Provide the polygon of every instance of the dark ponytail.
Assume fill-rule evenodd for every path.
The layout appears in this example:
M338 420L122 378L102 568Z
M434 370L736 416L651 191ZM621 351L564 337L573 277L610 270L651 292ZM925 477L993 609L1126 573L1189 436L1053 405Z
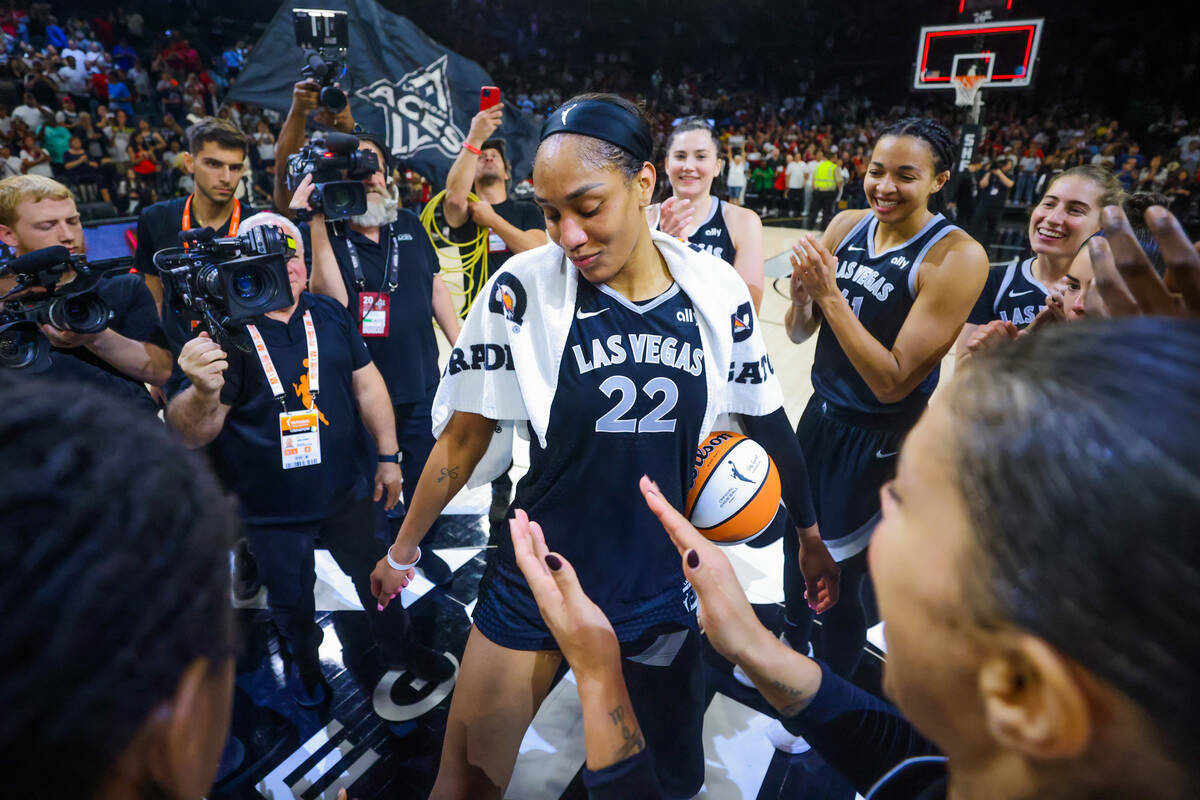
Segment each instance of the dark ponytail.
M932 153L935 175L947 171L953 172L956 155L956 142L952 134L944 125L930 118L916 117L907 117L887 126L880 133L876 141L886 136L908 136L920 139L930 147ZM946 201L940 190L930 195L928 204L929 210L940 213L946 211Z

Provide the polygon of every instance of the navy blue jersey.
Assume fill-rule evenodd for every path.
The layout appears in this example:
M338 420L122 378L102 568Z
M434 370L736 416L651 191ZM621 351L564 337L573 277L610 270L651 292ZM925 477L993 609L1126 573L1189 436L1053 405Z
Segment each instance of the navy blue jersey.
M1007 265L990 269L986 283L967 321L971 324L981 325L996 320L1003 320L1023 329L1045 308L1045 299L1049 292L1034 276L1032 268L1036 256L1019 262L1016 258Z
M714 197L711 202L709 214L707 218L687 240L699 251L707 252L733 265L736 254L736 250L724 216L724 202ZM656 222L655 229L659 228Z
M887 349L892 347L915 301L918 271L925 256L936 243L957 228L938 213L909 241L882 252L876 252L875 241L878 219L868 212L850 231L834 251L838 259L837 283L855 315L869 332ZM883 403L874 394L848 358L830 327L824 324L819 332L812 372L813 389L827 402L840 407L870 414L909 414L924 407L937 384L939 373L938 367L907 397L896 403Z
M677 552L640 496L636 483L644 473L654 477L668 501L682 509L707 402L704 355L692 303L677 285L645 304L634 304L607 287L579 281L575 314L567 340L543 449L532 435L529 472L518 484L514 504L543 526L550 549L564 554L575 567L585 590L610 618L623 641L657 622L685 620L693 610ZM513 564L508 534L499 537L501 561Z
M736 255L736 250L732 238L725 220L724 209L725 203L717 198L712 198L711 209L708 217L687 240L701 250L706 251L732 264Z

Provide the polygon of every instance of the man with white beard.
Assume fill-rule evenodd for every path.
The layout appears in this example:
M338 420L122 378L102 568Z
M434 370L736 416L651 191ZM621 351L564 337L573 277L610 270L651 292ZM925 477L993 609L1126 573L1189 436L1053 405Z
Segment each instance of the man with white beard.
M434 443L430 414L439 379L438 350L431 319L435 319L451 346L458 336L460 322L449 291L439 275L438 256L415 213L399 208L389 152L375 135L359 133L360 149L376 153L380 169L362 181L367 191L367 212L340 223L328 223L322 214L313 213L310 224L300 226L311 261L310 290L330 297L348 307L387 386L395 412L406 508ZM430 550L420 563L427 576L436 583L446 583L452 575ZM310 175L297 188L291 200L290 209L307 208L312 186Z

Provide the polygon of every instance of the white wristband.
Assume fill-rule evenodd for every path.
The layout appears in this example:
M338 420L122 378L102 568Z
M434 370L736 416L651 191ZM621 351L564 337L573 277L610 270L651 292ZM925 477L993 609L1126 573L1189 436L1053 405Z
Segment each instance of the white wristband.
M420 560L421 556L421 551L419 545L417 548L417 555L413 562L409 564L401 564L394 560L391 555L391 547L389 546L386 556L386 560L391 568L397 571L405 572L415 567Z

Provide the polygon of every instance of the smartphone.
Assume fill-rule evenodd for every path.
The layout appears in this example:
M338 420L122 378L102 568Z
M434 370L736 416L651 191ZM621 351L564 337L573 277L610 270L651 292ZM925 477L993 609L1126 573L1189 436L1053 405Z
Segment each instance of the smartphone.
M499 87L489 86L485 86L480 88L480 110L484 111L501 103L501 95Z

